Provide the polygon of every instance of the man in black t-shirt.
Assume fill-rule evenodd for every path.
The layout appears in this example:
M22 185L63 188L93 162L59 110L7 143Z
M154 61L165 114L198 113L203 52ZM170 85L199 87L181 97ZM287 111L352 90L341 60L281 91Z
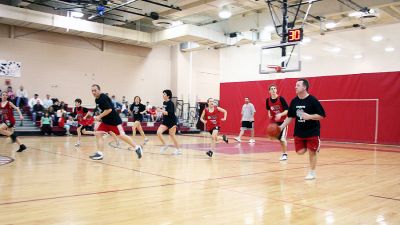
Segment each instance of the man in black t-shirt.
M289 107L288 116L280 127L281 129L288 125L294 117L296 119L295 124L294 135L295 149L298 154L304 154L308 149L310 160L310 170L305 178L307 180L311 180L316 178L315 169L317 161L317 154L320 148L320 122L318 121L325 117L325 112L319 101L313 96L308 93L309 85L308 81L304 79L299 79L296 84L296 92L297 96L291 102Z
M137 155L139 159L142 157L143 151L142 147L140 145L136 145L125 133L122 126L122 121L120 117L113 106L111 99L100 91L100 85L94 84L91 88L92 93L96 99L95 100L97 108L102 112L100 114L94 117L95 121L101 121L95 132L98 151L93 155L89 157L94 160L99 160L103 159L103 155L102 151L104 147L104 143L103 136L104 133L113 133L119 137L122 140L134 148Z

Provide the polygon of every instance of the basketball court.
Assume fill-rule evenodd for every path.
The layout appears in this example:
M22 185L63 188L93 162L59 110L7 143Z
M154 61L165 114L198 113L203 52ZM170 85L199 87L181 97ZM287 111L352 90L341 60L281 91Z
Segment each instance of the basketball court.
M7 91L1 102L0 151L0 224L303 224L374 224L385 225L400 224L400 123L398 119L400 84L400 46L397 40L400 34L400 0L353 0L187 1L28 1L0 1L0 89ZM84 135L78 145L76 131L79 121L69 127L61 126L59 117L74 120L73 110L76 99L80 100L95 122L108 125L104 114L108 109L122 120L112 132L125 132L136 144L116 140L96 126L94 135ZM266 99L272 96L270 86L276 87L278 95L286 99L289 118L295 118L288 126L286 159L282 160L282 147L276 137L282 130L271 130L271 124L280 121L267 109ZM47 94L64 103L51 117L51 135L41 134L45 116L36 121L36 107L18 101L21 85L28 91L26 101L38 101L33 94L45 101ZM306 155L299 154L296 124L302 119L318 121L318 149L306 148ZM324 113L293 112L295 98L306 92L316 97ZM256 137L251 137L247 130L239 141L234 141L243 127L245 99L256 107L251 122ZM214 110L227 110L226 119L205 117L206 123L202 123L201 113ZM139 95L146 112L141 116L134 117L133 98ZM5 118L7 106L11 101L17 106L11 109L16 123L9 127ZM228 137L229 143L220 141L214 145L210 134L216 131ZM138 133L132 137L132 126L136 126L137 117L149 141ZM103 110L94 91L101 92L110 103ZM170 128L170 119L168 100L172 104L176 121ZM14 134L28 149L17 152ZM169 136L176 124L178 147ZM158 132L163 126L168 130L163 135L166 145L162 145ZM316 168L312 169L312 151L317 157ZM208 107L207 102L211 97L216 106ZM55 103L44 111L49 112L57 107ZM140 159L137 145L144 147ZM104 138L104 150L97 141ZM92 158L98 151L102 157ZM315 177L307 179L311 171ZM309 87L300 78L307 79Z

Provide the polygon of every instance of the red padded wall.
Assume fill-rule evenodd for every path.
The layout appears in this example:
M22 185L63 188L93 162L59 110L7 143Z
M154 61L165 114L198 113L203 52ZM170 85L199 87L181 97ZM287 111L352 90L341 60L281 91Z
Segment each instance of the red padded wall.
M400 119L397 117L400 112L400 72L385 72L383 73L355 74L334 76L312 77L307 78L310 83L310 88L309 92L320 100L341 99L379 99L378 116L378 134L377 139L378 143L387 144L400 144ZM265 130L268 123L267 116L267 112L265 108L265 99L269 96L267 88L272 83L277 84L278 88L279 94L285 98L289 105L295 94L295 85L297 78L276 80L221 83L220 88L220 106L228 110L228 119L222 126L222 131L228 133L234 134L239 132L241 115L240 114L241 108L244 102L244 97L249 97L251 101L256 107L255 125L256 135L261 136L265 135ZM322 103L326 110L327 118L321 121L321 138L340 141L348 141L373 143L375 136L376 114L376 105L375 101L323 101ZM289 136L293 135L294 120L289 128Z

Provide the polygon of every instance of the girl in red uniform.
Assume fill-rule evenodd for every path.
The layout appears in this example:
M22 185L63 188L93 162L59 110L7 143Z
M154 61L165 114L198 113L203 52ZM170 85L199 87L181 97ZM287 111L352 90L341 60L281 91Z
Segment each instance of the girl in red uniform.
M79 98L75 100L75 107L73 113L75 117L78 122L78 126L77 130L78 140L75 146L78 147L80 146L81 134L89 134L94 135L93 128L94 121L93 117L90 117L90 112L89 112L87 108L81 106L82 102L83 101ZM89 116L90 118L91 119L87 119Z
M12 143L16 143L20 146L17 152L21 152L25 150L26 148L25 144L21 144L19 137L18 139L13 129L13 128L15 124L15 119L13 113L13 109L17 110L21 120L23 120L23 117L18 107L17 107L12 103L7 100L8 96L7 92L2 92L0 107L1 116L0 125L0 134L10 137L12 139Z
M215 145L218 141L218 135L220 128L221 121L226 121L227 114L226 110L220 107L215 106L214 103L214 99L210 97L207 101L208 107L204 109L200 118L200 119L204 124L206 128L207 131L212 135L211 142L211 150L209 150L206 154L210 157L212 157L213 153L213 149L215 152ZM227 143L228 143L228 139L227 139L226 135L222 135L222 140ZM221 112L225 115L221 118Z

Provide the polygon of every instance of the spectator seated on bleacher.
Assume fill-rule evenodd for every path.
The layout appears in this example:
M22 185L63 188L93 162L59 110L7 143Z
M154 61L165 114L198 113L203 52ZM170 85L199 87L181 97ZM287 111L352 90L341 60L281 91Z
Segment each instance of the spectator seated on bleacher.
M114 107L117 111L122 109L122 104L117 101L115 95L112 95L111 101L112 99L112 105L113 103Z
M15 103L15 93L13 91L11 86L8 86L7 91L8 101Z
M29 100L28 104L30 108L30 109L32 113L33 107L37 102L38 101L40 101L40 104L43 105L43 103L41 99L40 99L38 94L35 94L34 97Z
M41 118L44 112L44 108L40 101L38 99L36 103L33 107L32 110L32 116L33 124L36 124L36 121L39 121Z
M150 116L150 122L154 122L156 119L157 115L157 111L155 106L151 107L153 108L147 109L147 115Z
M53 104L49 109L49 114L52 119L54 123L58 123L58 118L60 117L57 117L57 111L61 109L60 102L57 98L53 99Z
M125 116L126 117L130 116L129 115L129 107L127 102L126 102L122 105L121 114L122 112Z
M47 111L41 119L41 121L40 126L42 135L51 135L52 131L53 122L51 117L50 117L48 112Z
M65 123L64 128L66 129L66 133L67 135L71 135L70 132L71 127L78 127L78 122L73 120L75 119L70 115Z
M47 111L53 104L53 100L51 99L49 94L47 94L46 97L47 98L43 100L43 106Z
M28 103L28 94L26 90L25 90L23 86L20 86L20 89L17 91L16 96L16 106L18 107L22 107L27 105Z

